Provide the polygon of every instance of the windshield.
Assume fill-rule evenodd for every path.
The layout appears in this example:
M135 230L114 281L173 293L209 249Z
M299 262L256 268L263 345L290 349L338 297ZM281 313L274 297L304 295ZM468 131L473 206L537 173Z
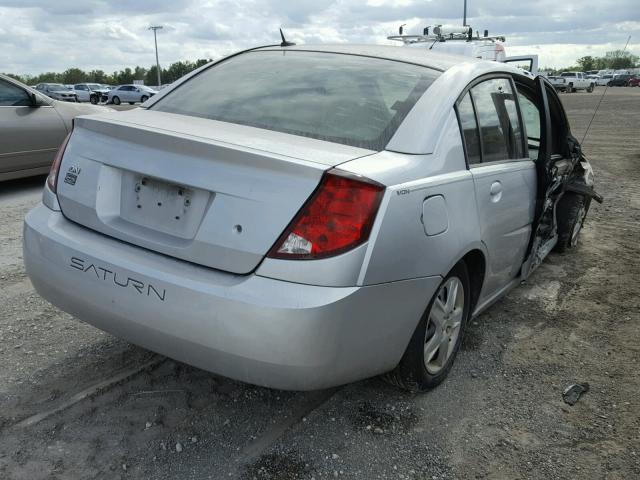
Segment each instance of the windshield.
M564 77L574 77L578 75L575 73L561 73L561 76Z
M251 126L376 150L383 149L414 104L439 75L437 71L424 67L388 60L350 55L297 51L259 51L239 55L207 69L178 87L150 108L157 110Z
M99 89L102 87L98 84L87 84L90 89Z
M60 84L48 84L47 88L50 90L67 90L67 89L64 85Z

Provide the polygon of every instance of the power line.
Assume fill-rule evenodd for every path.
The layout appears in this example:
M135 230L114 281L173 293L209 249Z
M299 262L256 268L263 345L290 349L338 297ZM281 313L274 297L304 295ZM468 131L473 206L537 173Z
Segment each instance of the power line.
M590 128L604 97L609 87L609 82L605 85L605 89L601 96L594 112L586 130L581 142L581 144L584 144L584 142L590 129ZM629 36L625 45L624 49L622 50L622 54L624 54L627 48L631 38L631 36Z

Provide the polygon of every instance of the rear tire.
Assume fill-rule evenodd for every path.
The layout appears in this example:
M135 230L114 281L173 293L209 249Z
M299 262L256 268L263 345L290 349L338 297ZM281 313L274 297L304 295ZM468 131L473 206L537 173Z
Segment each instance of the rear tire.
M134 102L129 102L130 105L134 105L136 103Z
M556 207L556 214L558 233L558 241L554 249L559 252L564 252L575 247L577 244L580 233L589 208L591 199L579 194L572 192L567 192L562 197Z
M115 105L120 105L121 103L120 99L118 98L120 97L114 96L112 99L112 103Z
M416 328L404 354L397 367L383 377L388 382L398 387L409 391L420 392L436 387L445 379L453 364L461 343L471 309L470 293L471 289L467 267L464 262L460 262L448 274L438 288Z
M568 93L572 93L576 90L573 89L573 84L571 83L570 82L566 89L566 92Z

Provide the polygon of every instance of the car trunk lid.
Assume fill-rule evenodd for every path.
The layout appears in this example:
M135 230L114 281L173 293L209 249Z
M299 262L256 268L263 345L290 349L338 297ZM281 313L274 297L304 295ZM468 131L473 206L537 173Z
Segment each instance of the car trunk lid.
M168 113L138 110L76 119L74 131L62 161L57 192L63 214L72 221L123 241L190 262L239 274L249 273L256 267L318 184L324 171L333 166L373 152L358 148L244 126Z

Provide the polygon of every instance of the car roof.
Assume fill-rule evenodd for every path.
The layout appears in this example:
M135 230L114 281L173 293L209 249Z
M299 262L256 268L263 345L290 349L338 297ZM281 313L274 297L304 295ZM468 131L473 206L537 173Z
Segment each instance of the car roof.
M343 44L332 44L310 45L306 44L286 47L275 46L259 48L255 51L302 51L357 55L411 63L434 69L443 72L457 65L482 61L471 57L460 55L437 52L424 48L409 48L402 46L378 45Z

